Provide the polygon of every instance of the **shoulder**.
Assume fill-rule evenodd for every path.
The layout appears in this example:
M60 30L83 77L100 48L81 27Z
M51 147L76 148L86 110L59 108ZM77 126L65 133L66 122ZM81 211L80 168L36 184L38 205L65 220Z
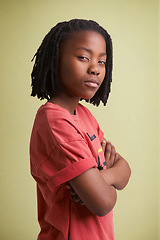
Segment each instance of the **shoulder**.
M77 110L80 115L84 115L89 117L90 118L94 118L95 120L95 118L89 110L88 108L83 105L79 103L77 107Z
M65 109L55 104L53 104L49 102L46 103L40 107L37 113L37 115L42 116L46 116L48 120L53 120L59 118L68 118L70 116L69 112Z
M80 118L85 118L86 119L87 118L91 123L91 120L93 125L93 122L96 126L99 125L96 119L93 115L88 108L81 104L78 104L77 110L79 115L82 117Z
M79 135L83 135L79 126L75 120L74 115L73 116L65 109L57 105L47 102L47 103L41 106L37 113L37 117L39 124L40 124L39 129L43 135L46 135L46 133L50 133L51 135L55 137L58 142L66 142L70 141L81 140L82 136Z
M41 125L43 124L47 125L46 124L52 127L55 125L60 124L60 125L66 122L71 122L73 125L73 119L69 112L65 109L55 104L53 104L49 102L47 102L47 103L41 106L37 112L37 113L36 117L37 121L41 123Z

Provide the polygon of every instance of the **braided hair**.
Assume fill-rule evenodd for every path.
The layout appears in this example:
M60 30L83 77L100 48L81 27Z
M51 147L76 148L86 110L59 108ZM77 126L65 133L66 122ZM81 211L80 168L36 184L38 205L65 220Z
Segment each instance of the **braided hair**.
M70 38L72 33L90 30L91 31L97 32L102 35L105 40L106 44L107 61L106 62L106 72L105 77L99 89L91 99L85 100L97 106L100 104L101 100L105 106L106 105L110 90L112 78L112 41L110 36L105 29L100 26L99 24L92 20L74 19L72 20L58 23L55 27L53 27L47 35L46 35L37 51L33 57L32 62L35 58L35 61L31 75L32 82L31 85L32 89L31 96L35 97L36 95L41 100L45 98L48 100L53 97L54 97L57 91L61 91L61 88L59 80L59 75L58 73L59 67L60 47L66 40Z

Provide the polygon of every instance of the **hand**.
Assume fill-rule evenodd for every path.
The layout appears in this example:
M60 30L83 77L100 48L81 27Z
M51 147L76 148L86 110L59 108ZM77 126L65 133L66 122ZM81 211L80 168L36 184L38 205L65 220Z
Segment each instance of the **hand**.
M69 183L67 186L68 191L69 190L73 200L77 203L81 204L79 205L84 205L84 204L74 190Z
M101 140L101 145L104 152L105 160L106 164L106 168L111 168L118 159L119 161L119 155L116 151L114 145L111 144L111 142L107 141L104 137L102 141Z

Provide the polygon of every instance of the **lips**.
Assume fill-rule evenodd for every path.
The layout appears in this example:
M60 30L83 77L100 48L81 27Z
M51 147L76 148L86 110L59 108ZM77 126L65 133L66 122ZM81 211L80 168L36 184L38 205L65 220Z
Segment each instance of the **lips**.
M84 81L84 84L89 87L97 88L99 86L99 82L98 81L94 79L92 79Z

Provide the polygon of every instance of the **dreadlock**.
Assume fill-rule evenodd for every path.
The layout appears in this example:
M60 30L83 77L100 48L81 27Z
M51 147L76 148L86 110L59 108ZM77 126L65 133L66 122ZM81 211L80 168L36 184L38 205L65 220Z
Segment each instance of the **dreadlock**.
M92 20L74 19L67 22L63 22L59 23L54 27L50 31L45 37L37 51L33 57L32 62L35 58L35 61L31 75L32 81L31 85L32 89L31 96L37 96L41 100L45 98L48 100L54 96L57 92L61 90L58 71L59 67L59 58L60 48L62 44L70 37L72 33L89 30L97 32L102 35L106 42L106 54L107 52L106 72L105 77L100 87L93 97L86 101L98 106L101 100L105 106L106 105L110 90L112 79L112 43L111 38L107 31L94 21Z

